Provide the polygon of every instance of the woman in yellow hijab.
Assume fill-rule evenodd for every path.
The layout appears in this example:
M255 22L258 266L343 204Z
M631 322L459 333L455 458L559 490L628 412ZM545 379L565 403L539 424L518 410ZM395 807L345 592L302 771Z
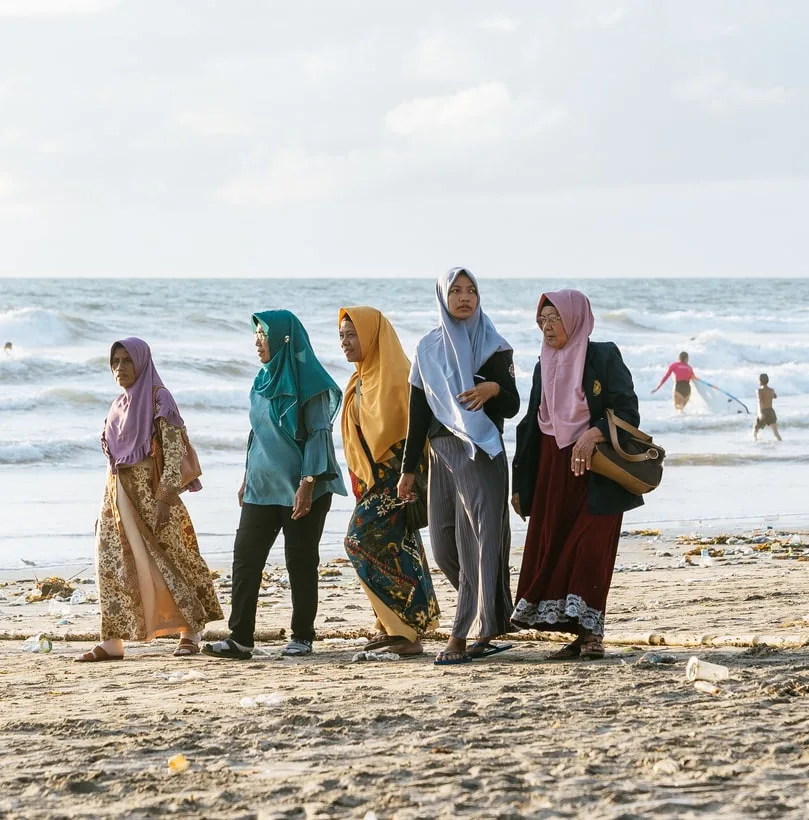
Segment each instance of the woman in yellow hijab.
M357 367L345 390L342 424L343 447L357 504L349 525L344 545L376 615L376 633L366 648L380 648L400 654L419 654L423 651L419 635L437 626L439 611L425 553L418 530L409 531L405 509L398 499L396 487L400 476L402 453L407 432L410 364L393 327L380 311L366 306L340 308L338 322L341 345L346 359Z

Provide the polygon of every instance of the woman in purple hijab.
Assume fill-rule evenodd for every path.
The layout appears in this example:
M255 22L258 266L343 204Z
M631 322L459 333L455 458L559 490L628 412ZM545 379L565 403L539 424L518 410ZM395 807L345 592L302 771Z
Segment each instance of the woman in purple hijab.
M113 402L104 424L101 446L110 464L96 531L97 575L101 612L101 643L75 660L83 663L123 659L123 640L140 641L180 633L180 641L174 652L176 656L196 655L205 623L223 618L208 568L199 553L197 540L189 514L179 495L183 490L198 491L202 485L197 479L181 487L181 463L185 453L184 424L171 393L164 386L153 363L149 346L134 336L113 343L110 354L110 365L114 378L123 391ZM155 465L152 455L152 435L159 436L163 458L162 472L155 490Z

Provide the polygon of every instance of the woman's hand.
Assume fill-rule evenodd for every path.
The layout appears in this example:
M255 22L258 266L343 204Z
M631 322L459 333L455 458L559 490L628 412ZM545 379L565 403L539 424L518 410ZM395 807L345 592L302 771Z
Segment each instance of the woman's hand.
M237 493L238 501L240 507L244 506L243 505L243 499L246 488L246 473L241 485Z
M170 510L170 506L166 501L157 500L156 504L157 506L156 531L160 531L169 523Z
M401 476L397 485L397 495L400 500L405 502L409 502L415 500L415 494L413 490L415 475L414 473L403 473Z
M458 394L457 399L463 404L467 410L474 411L481 409L486 402L500 393L500 385L496 382L486 381L478 384L471 389Z
M312 499L315 482L302 482L299 486L296 492L291 516L292 520L297 520L303 517L309 513L312 505Z
M586 431L573 445L571 459L571 468L574 475L580 476L591 469L591 461L596 443L606 441L603 435L597 427L593 427Z
M520 498L518 493L514 493L511 498L511 504L513 509L518 516L524 520L525 520L524 516L521 509Z

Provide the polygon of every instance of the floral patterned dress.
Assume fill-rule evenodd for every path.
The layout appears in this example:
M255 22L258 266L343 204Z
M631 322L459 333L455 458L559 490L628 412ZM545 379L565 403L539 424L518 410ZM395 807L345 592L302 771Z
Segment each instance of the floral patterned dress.
M386 464L373 464L375 483L370 488L352 472L352 486L357 503L350 521L345 542L345 549L375 610L378 628L383 628L389 635L399 635L412 641L421 633L434 629L438 624L439 608L420 534L407 532L405 511L398 501L396 489L400 474L404 441L391 448L394 457ZM418 471L426 470L421 464Z
M193 633L202 631L206 623L224 618L213 586L209 569L200 555L196 535L187 510L176 491L180 483L180 465L184 450L182 431L159 417L158 428L163 450L164 467L157 493L153 490L153 460L148 458L130 467L120 467L116 476L109 470L96 530L97 575L102 622L101 639L145 640L186 630ZM159 531L155 529L158 498L171 504L168 524Z

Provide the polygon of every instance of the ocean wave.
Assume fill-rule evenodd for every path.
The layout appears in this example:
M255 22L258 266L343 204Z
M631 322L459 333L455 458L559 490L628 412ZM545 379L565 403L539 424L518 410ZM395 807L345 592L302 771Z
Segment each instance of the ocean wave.
M86 462L88 457L101 458L100 430L79 439L51 439L20 441L0 441L0 465L27 465L44 464L75 465L80 462ZM242 453L246 452L247 432L242 432L226 435L196 432L191 428L189 435L203 462L205 453Z
M733 453L678 453L666 455L665 466L747 466L756 464L789 463L809 463L809 454L799 454L751 453L747 454Z
M6 357L0 354L0 383L20 385L26 384L41 385L46 381L67 381L75 383L96 377L106 369L105 377L109 374L109 365L104 358L100 367L95 358L82 361L67 361L61 356L48 357L39 354L35 355L20 354L16 349L13 357Z
M0 441L0 465L30 465L43 463L48 464L63 464L73 462L81 456L85 456L94 452L100 452L100 434L80 439L60 440L36 440L12 442L6 442Z
M214 435L203 433L196 433L190 429L189 435L195 448L199 452L201 460L203 451L216 452L238 452L245 453L248 439L248 432L240 433L235 433L231 435Z
M723 312L689 309L663 312L655 312L640 310L633 308L621 308L597 312L597 322L606 324L611 327L659 333L672 333L687 334L689 338L702 332L719 328L731 332L750 333L750 328L755 327L757 337L805 329L809 324L809 316L795 315L786 315L778 311L763 311L759 310L752 314L738 314Z
M36 393L32 395L22 395L6 398L0 398L0 412L10 412L55 410L71 408L81 410L97 410L102 413L110 406L110 398L108 393L99 393L85 389L77 389L66 387L53 387Z
M752 427L756 417L755 407L751 407L751 414L740 413L714 414L709 413L682 415L671 415L664 419L648 414L642 418L641 427L650 434L672 433L687 435L711 434L716 432L747 430ZM809 429L809 417L800 412L782 412L777 414L779 427L801 430ZM693 406L689 404L689 410Z
M106 325L78 316L72 315L49 309L34 307L23 307L0 313L0 338L3 342L10 341L16 346L37 348L49 346L65 345L80 339L93 338L107 331Z

